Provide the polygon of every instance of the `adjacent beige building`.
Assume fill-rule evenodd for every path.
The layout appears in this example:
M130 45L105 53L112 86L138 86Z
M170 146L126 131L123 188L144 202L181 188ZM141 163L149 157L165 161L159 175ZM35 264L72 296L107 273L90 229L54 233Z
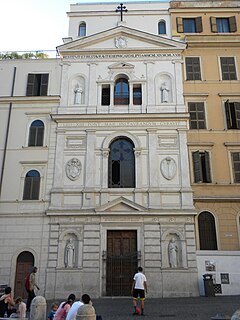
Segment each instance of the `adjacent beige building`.
M186 41L187 48L184 52L183 63L183 76L184 98L190 116L188 136L188 151L194 204L198 213L196 220L196 237L198 253L198 266L200 274L207 271L206 265L210 260L217 270L212 270L217 284L222 284L223 293L228 292L230 285L224 283L224 274L228 273L230 284L234 285L239 276L238 271L234 267L236 260L239 255L239 233L240 199L239 185L240 181L240 66L240 1L170 1L170 11L172 19L172 36Z

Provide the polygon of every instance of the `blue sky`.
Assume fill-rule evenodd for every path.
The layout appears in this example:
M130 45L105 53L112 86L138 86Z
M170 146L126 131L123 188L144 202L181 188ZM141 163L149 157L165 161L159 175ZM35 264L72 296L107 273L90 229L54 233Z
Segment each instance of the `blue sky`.
M2 0L0 6L0 51L20 51L55 50L55 47L62 44L62 38L68 36L68 19L66 12L70 10L70 4L76 3L97 2L96 0L88 0L86 1L76 0ZM102 2L116 2L118 5L121 1L110 0L112 1L104 0ZM135 2L130 0L122 2ZM142 0L137 0L138 2Z

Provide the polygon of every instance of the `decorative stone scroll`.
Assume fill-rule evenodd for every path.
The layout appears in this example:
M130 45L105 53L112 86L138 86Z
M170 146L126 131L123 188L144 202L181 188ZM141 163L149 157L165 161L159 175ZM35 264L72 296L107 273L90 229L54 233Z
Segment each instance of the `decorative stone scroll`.
M81 164L80 160L76 158L71 158L66 164L66 174L69 179L73 181L78 179L80 175L81 171Z
M162 174L164 178L166 178L168 180L172 180L174 177L176 173L177 167L176 163L174 159L170 157L167 157L161 161L160 168Z

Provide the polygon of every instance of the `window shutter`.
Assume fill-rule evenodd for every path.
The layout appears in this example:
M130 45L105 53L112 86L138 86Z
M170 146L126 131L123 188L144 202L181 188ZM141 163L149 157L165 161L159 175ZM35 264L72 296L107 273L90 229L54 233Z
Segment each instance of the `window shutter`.
M196 23L196 32L199 33L203 31L202 24L202 17L196 17L195 21Z
M216 18L214 17L210 17L211 27L211 31L216 33L217 31L217 27Z
M211 178L210 167L210 163L209 154L206 150L205 152L205 161L206 173L205 171L206 177L206 182L211 183Z
M49 74L42 74L41 80L40 91L40 96L47 96L48 84L48 82Z
M36 142L35 142L37 131L36 133L37 129L37 128L33 126L31 126L29 132L29 137L28 146L35 146L36 144Z
M195 182L200 182L202 181L201 177L201 173L200 168L201 170L200 162L200 158L199 151L197 151L192 153L193 161L194 178L194 182L197 183Z
M35 74L28 74L27 86L27 90L26 95L29 96L33 96L34 94L34 88L35 78Z
M236 20L235 16L233 16L229 18L229 22L230 32L236 32L237 30Z
M40 177L33 177L32 180L32 189L31 200L39 200L39 196L40 184Z
M227 100L225 103L225 110L226 116L227 128L230 129L232 128L232 120L231 115L230 104Z
M176 20L177 22L177 32L182 33L183 33L183 19L180 17L175 18L178 20Z
M25 177L24 188L23 196L23 200L29 200L32 198L30 197L31 191L31 178L27 177Z
M240 102L234 102L234 104L235 116L237 129L240 129Z
M44 129L44 127L40 127L38 128L37 129L36 144L36 146L43 146Z

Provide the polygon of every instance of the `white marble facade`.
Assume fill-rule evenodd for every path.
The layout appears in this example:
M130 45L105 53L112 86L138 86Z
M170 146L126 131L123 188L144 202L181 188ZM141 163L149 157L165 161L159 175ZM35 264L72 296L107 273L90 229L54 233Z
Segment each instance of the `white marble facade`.
M71 6L69 37L58 49L61 58L58 67L60 73L56 75L59 88L59 106L44 113L49 122L48 127L49 151L46 159L41 159L41 153L25 165L43 165L42 180L45 184L42 191L42 202L22 203L20 197L18 203L12 203L12 208L15 212L18 228L22 231L20 212L28 216L42 241L28 244L21 240L17 250L12 247L11 252L15 267L17 255L24 250L32 252L39 267L39 281L46 298L61 298L66 296L66 292L88 292L92 297L106 296L106 262L103 255L107 248L107 230L135 230L137 235L137 251L141 253L138 263L143 266L150 288L150 296L157 297L198 295L194 219L195 212L190 184L186 137L188 122L183 98L182 77L182 54L186 44L171 39L169 17L167 10L168 3L150 3L149 12L144 8L145 19L139 28L137 9L144 10L136 4L131 3L129 12L121 24L115 12L115 4L104 4L110 13L104 15L104 20L97 17L93 26L93 13L99 9L97 4L80 4ZM109 157L111 143L120 137L130 141L134 156L134 187L109 187ZM118 79L123 79L123 85L129 85L129 103L117 103L114 90ZM165 17L168 33L162 37L156 33L159 13ZM177 246L176 261L173 267L169 259L169 243L174 237ZM77 37L77 26L80 21L86 22L88 37ZM136 91L141 93L141 100L136 100L134 95ZM103 103L103 94L107 92L108 103ZM152 9L158 8L156 15L152 15ZM14 280L14 267L10 273ZM148 30L142 30L145 22ZM99 30L95 29L99 22ZM3 210L8 210L6 204Z

